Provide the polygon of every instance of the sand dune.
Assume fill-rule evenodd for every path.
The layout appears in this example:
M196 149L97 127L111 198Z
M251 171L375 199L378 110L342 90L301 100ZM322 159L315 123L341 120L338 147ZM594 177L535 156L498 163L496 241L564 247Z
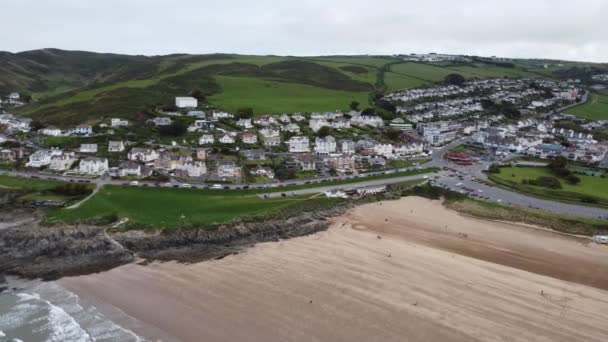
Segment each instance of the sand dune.
M608 249L589 244L582 240L508 224L486 222L461 216L444 208L437 202L414 198L406 198L399 201L378 203L361 206L336 219L330 230L311 236L273 243L261 244L242 253L219 260L190 265L167 263L142 266L132 264L102 274L64 279L63 284L88 299L115 306L132 316L183 341L605 341L608 334L608 294L605 275L608 265Z

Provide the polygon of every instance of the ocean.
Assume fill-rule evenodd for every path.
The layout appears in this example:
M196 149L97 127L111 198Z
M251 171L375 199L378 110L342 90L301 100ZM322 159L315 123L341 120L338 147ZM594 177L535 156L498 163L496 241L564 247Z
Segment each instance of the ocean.
M108 317L101 313L95 306L85 303L75 294L67 290L56 282L24 281L13 279L8 279L8 283L0 286L8 287L0 295L0 342L51 342L56 341L66 342L109 341L128 342L145 341L140 336L116 323ZM129 317L123 313L124 317L120 317L120 321L129 321Z

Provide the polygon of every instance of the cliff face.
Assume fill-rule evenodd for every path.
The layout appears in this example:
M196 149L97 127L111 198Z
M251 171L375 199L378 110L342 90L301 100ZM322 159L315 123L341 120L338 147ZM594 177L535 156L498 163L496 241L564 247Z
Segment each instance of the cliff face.
M102 227L51 228L29 227L22 226L0 230L0 275L14 275L30 278L57 279L64 276L84 274L106 270L135 260L136 256L151 260L173 260L193 262L222 257L239 251L258 242L274 241L312 234L327 229L329 224L326 218L341 215L348 207L338 207L313 213L307 213L285 220L242 224L234 226L224 226L215 231L197 230L177 230L160 233L151 233L139 231L116 232L109 234Z

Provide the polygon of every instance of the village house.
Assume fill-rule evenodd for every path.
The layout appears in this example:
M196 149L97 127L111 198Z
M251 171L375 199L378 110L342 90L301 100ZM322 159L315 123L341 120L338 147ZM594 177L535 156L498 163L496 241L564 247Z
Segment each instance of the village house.
M309 142L309 138L308 137L300 136L295 136L291 138L290 138L288 142L289 148L289 152L294 153L303 153L310 152Z
M88 125L80 125L70 130L70 134L77 135L89 135L93 133L93 131L92 126Z
M275 178L275 174L273 170L271 168L267 167L263 167L258 165L257 167L250 171L252 175L269 178L269 179L273 179Z
M299 113L295 113L297 114L293 114L291 117L294 121L299 122L303 121L307 118L306 117Z
M257 138L257 134L249 132L245 132L241 134L241 139L244 144L257 144L258 140Z
M51 157L50 163L49 165L49 169L55 171L66 171L71 169L72 165L76 162L77 158L73 152L67 152L60 155L56 155Z
M172 124L173 122L174 121L170 118L166 117L156 117L152 119L147 120L149 121L146 121L156 126L168 126Z
M279 121L281 121L283 123L290 123L291 121L291 120L290 116L286 114L282 114L281 116L280 114Z
M277 123L277 121L274 117L270 116L262 116L257 118L256 118L254 122L255 125L266 127L270 126L278 124Z
M39 131L42 135L51 136L61 136L62 134L62 133L61 129L58 128L53 126L49 126L49 127L44 128Z
M235 139L230 135L228 134L224 134L223 136L219 138L219 142L222 144L233 144L235 143Z
M134 148L129 151L128 155L128 159L134 161L145 162L143 163L150 162L156 160L159 156L158 152L152 149L146 148Z
M335 120L330 123L330 127L334 129L347 129L351 128L351 124L349 120L344 118L340 118Z
M374 185L376 186L361 187L356 189L356 194L359 196L364 196L375 195L380 194L386 192L386 185Z
M294 156L291 160L287 162L287 167L291 169L296 169L302 171L316 171L317 167L317 159L312 156L308 154L304 154L302 155L298 155Z
M178 165L175 170L175 174L177 177L192 178L199 178L206 174L207 172L206 164L201 161L190 161L185 163Z
M351 118L351 125L365 126L378 127L382 127L384 124L383 120L379 116L367 115L356 115L352 117Z
M81 160L79 166L79 173L89 175L102 175L108 172L109 168L108 159L104 158L90 157Z
M280 136L271 136L269 137L263 137L263 142L265 147L271 147L278 146L281 144L281 140Z
M275 128L266 127L261 129L260 128L259 133L264 137L276 137L280 136L280 133L279 129Z
M212 118L217 121L217 120L222 119L232 119L234 116L232 114L225 112L219 111L217 112L213 112L212 114Z
M257 150L243 150L240 152L246 160L254 160L259 161L266 160L266 152L263 150L259 149Z
M124 141L109 141L108 146L108 152L122 152L125 150L125 146L123 142Z
M421 143L412 142L412 143L394 146L393 153L395 156L402 157L411 156L420 154L424 152L424 145L425 144Z
M0 150L0 162L15 162L16 160L17 159L14 151L10 149L4 149Z
M240 176L241 172L240 167L237 167L235 163L231 161L218 161L216 165L216 171L217 177L222 178L235 178Z
M322 128L328 126L329 128L330 124L327 120L326 120L323 118L314 118L316 119L311 119L309 122L309 126L313 132L317 132Z
M379 155L387 158L391 158L393 157L393 153L394 147L392 144L385 144L379 143L374 146L373 149L375 155Z
M356 158L352 155L337 155L324 159L324 163L330 168L336 170L340 174L352 174L356 173Z
M201 145L206 145L213 144L215 140L214 136L210 134L203 134L199 139L198 144Z
M328 155L336 152L336 139L331 136L327 136L325 137L318 137L315 139L315 143L314 150L316 154L321 155Z
M198 101L196 98L192 97L176 97L175 99L175 103L176 107L181 108L196 108L198 105Z
M46 166L50 165L51 159L54 156L58 156L64 153L60 150L54 149L49 150L39 150L30 155L28 163L26 163L26 167L40 168Z
M81 144L79 150L80 153L97 153L98 149L98 145L96 144Z
M351 140L343 140L339 142L340 152L343 154L355 154L356 150L355 149L355 143Z
M129 121L127 120L122 119L118 118L112 118L110 122L111 127L120 127L129 126Z
M200 120L196 120L187 128L188 132L195 132L203 130L211 130L215 128L215 124L211 121L210 120L198 119Z
M119 166L117 174L119 177L140 178L144 178L150 176L152 173L152 169L144 166L136 162L132 161L126 161Z
M294 123L291 123L284 126L283 125L283 130L287 132L298 134L300 133L300 126Z
M193 159L191 155L188 155L171 152L167 151L160 153L159 157L154 161L154 168L160 170L169 171L174 170L185 163L192 162Z
M194 110L196 111L189 111L187 112L187 116L191 117L200 118L198 119L203 119L206 117L206 113L203 111L198 111Z
M195 158L199 160L203 160L207 159L209 152L209 150L205 148L197 148L195 151Z
M253 125L251 119L247 118L248 119L239 119L236 123L237 126L247 129L249 129L253 128Z

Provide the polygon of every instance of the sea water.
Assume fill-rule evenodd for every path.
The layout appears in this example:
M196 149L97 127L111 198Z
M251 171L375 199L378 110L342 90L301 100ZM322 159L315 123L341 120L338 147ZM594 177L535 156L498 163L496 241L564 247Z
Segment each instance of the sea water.
M7 289L0 293L0 342L29 342L56 341L67 342L76 341L80 342L97 341L143 341L143 339L131 331L114 322L97 310L94 306L83 304L77 295L67 290L56 282L20 281L11 278L6 285Z

